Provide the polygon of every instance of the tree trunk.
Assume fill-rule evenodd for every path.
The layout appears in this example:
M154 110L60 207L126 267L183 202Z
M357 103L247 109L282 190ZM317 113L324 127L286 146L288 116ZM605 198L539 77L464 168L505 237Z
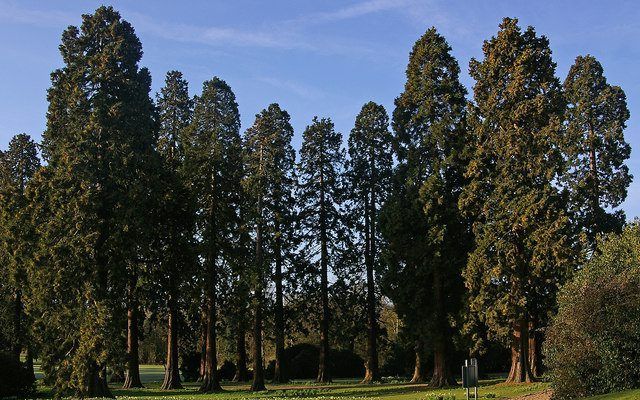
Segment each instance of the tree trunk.
M541 334L535 328L535 324L530 323L529 338L529 363L533 378L537 378L541 376L543 372L542 353L542 345Z
M232 381L237 382L244 382L249 380L249 376L247 368L247 361L246 340L244 322L240 319L238 323L236 335L236 371Z
M321 276L321 300L322 304L321 325L321 335L319 359L319 364L317 382L322 383L331 382L330 372L328 367L329 363L329 312L328 289L328 261L327 238L327 231L324 186L324 181L321 173L320 203L320 242L321 252L320 256Z
M168 329L167 338L167 352L164 381L160 389L164 390L177 389L182 389L179 372L179 359L178 348L177 325L177 313L175 301L172 297L169 301Z
M200 333L200 341L199 339L200 347L200 362L198 382L202 382L204 375L205 371L206 355L207 333L207 308L205 305L202 310Z
M124 381L123 388L126 389L143 387L140 377L139 366L139 344L138 315L138 309L135 290L135 285L137 285L137 279L133 279L132 283L131 281L129 290L130 294L130 305L127 314L127 368Z
M275 240L275 273L274 277L275 281L276 296L275 309L275 365L273 383L284 383L289 382L286 373L286 368L284 364L284 329L283 291L282 272L282 253L281 238L278 234ZM280 224L276 220L276 233L280 231Z
M217 370L217 352L216 316L216 293L215 282L217 281L216 276L215 265L211 265L209 272L213 282L209 284L208 291L209 302L207 312L207 328L204 375L199 391L209 393L222 391Z
M98 366L95 362L91 361L89 367L89 373L86 384L86 393L80 397L95 398L115 398L108 387L107 380L106 368Z
M433 387L438 388L456 385L456 381L453 378L447 360L448 339L450 335L445 309L443 291L444 291L442 275L440 269L436 266L433 271L433 279L434 311L433 319L435 323L434 336L434 345L433 349L434 355L434 366L432 378L429 385Z
M439 388L457 385L456 380L452 376L450 367L447 361L447 347L444 339L437 342L434 347L434 368L432 378L429 384L430 387Z
M411 383L424 383L425 381L423 360L422 357L422 352L423 350L421 341L416 341L414 349L415 353L415 362L414 373L410 382Z
M26 348L26 355L25 366L30 375L29 376L35 381L34 360L33 353L29 344Z
M512 364L506 383L529 383L534 381L529 363L529 346L528 321L524 318L514 324L514 328L511 347L511 352Z
M262 300L263 270L264 266L263 262L262 245L262 230L261 226L262 208L261 199L258 199L258 206L259 220L256 226L256 249L255 253L256 257L257 277L257 285L255 289L254 310L253 343L253 379L251 387L251 391L261 391L266 390L264 376L262 352Z
M362 383L368 384L380 380L378 364L377 343L377 321L375 291L374 273L375 253L376 249L375 244L375 200L372 192L370 195L371 201L365 212L365 258L367 281L367 303L368 325L367 356L365 376Z

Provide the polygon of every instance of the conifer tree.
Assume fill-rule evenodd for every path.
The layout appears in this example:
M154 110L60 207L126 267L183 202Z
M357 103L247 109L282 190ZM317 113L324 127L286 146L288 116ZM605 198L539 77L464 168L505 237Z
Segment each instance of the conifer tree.
M456 207L463 184L464 163L461 157L465 142L463 122L466 91L458 80L459 66L450 53L451 49L444 38L432 27L416 42L410 55L404 92L396 99L393 124L399 165L396 169L396 185L384 215L384 225L390 245L390 258L393 264L387 270L391 295L408 326L412 327L416 341L416 379L420 379L421 347L428 344L434 357L434 367L430 385L434 387L454 385L449 358L453 349L451 321L459 311L462 283L459 275L466 262L465 256L469 241L468 229ZM416 304L424 304L419 312L415 312Z
M471 253L464 274L465 284L469 292L469 314L486 325L490 337L510 344L512 363L507 382L528 382L534 380L529 363L529 332L532 325L537 326L554 304L559 285L563 282L573 263L572 232L565 209L567 203L555 184L563 172L564 164L560 148L562 133L561 123L565 105L551 56L548 39L538 35L531 26L522 32L515 19L504 18L497 35L486 41L483 46L484 60L471 60L470 73L476 82L474 88L474 103L469 121L472 135L469 166L466 172L469 182L460 198L460 206L474 221L475 247Z
M287 381L283 357L284 350L285 328L283 281L283 269L289 256L294 250L296 243L293 233L295 218L294 192L296 188L295 165L295 153L291 144L293 132L288 113L280 108L278 104L272 104L257 115L253 126L246 131L244 141L244 163L245 167L244 190L251 202L255 202L254 215L256 229L261 229L260 238L263 242L255 244L262 247L263 258L262 265L256 264L256 268L265 268L269 271L273 270L273 275L275 290L275 366L273 382L282 383ZM257 271L257 285L263 286L263 271ZM257 304L263 303L263 299L255 299ZM259 288L256 293L263 291Z
M32 241L33 237L28 212L28 200L26 196L26 189L29 182L40 166L36 144L27 134L18 134L11 139L6 152L0 152L0 263L3 267L0 278L4 280L6 287L13 293L7 293L13 300L11 339L12 354L16 362L20 362L20 355L23 349L27 349L28 356L30 358L32 345L27 335L29 330L27 318L24 312L25 307L23 297L28 294L27 265L31 260ZM32 360L27 359L29 369L33 369Z
M620 231L625 221L624 211L620 210L610 212L606 210L617 208L627 197L627 189L633 178L624 162L629 158L631 149L624 137L626 122L630 116L624 91L618 86L609 85L604 75L602 66L592 55L577 57L564 83L565 96L568 102L566 115L567 125L567 135L564 148L569 164L569 171L564 177L571 194L571 206L576 215L578 225L586 235L589 243L590 250L595 250L597 234Z
M376 294L376 286L374 278L374 270L379 260L379 232L377 227L379 210L386 197L392 173L392 163L391 134L388 129L389 119L384 107L373 102L369 102L363 106L356 119L355 125L350 134L348 142L349 161L347 174L350 199L353 204L359 243L363 250L367 287L366 301L368 326L366 372L362 383L370 383L380 380L377 347L378 326Z
M202 94L195 99L195 105L191 124L185 134L185 150L187 178L196 202L196 216L197 235L200 239L200 257L203 261L205 274L204 280L205 296L207 303L207 325L205 370L200 390L204 392L221 391L217 369L216 336L218 275L221 267L235 256L239 233L239 208L241 197L241 188L240 183L242 172L240 125L240 117L234 93L226 82L215 77L203 84Z
M37 297L33 302L41 317L36 321L43 344L41 354L43 369L54 384L57 394L70 390L82 397L111 397L106 380L106 368L122 351L119 339L126 310L121 299L126 290L129 266L138 260L140 248L147 247L145 231L148 224L149 206L148 179L155 171L152 163L154 134L153 105L149 96L151 80L147 70L138 66L143 49L132 27L112 7L99 7L94 14L84 15L81 27L70 26L63 34L60 49L65 65L52 73L52 85L48 93L47 128L43 136L43 152L47 165L41 174L36 175L30 196L39 239L33 271L34 293Z
M340 250L339 245L342 226L340 207L343 200L342 185L342 177L345 155L342 147L342 135L334 131L334 125L330 119L314 117L312 124L305 129L300 153L298 203L301 211L300 220L301 234L305 241L305 253L311 260L320 276L320 295L321 299L320 332L321 339L317 382L331 382L330 367L329 331L329 293L328 272L330 267L336 268L336 257Z
M179 71L169 71L166 76L165 85L158 94L157 103L159 115L159 133L156 147L162 158L160 185L161 197L158 216L159 271L156 279L165 294L168 323L167 328L167 351L165 373L162 389L172 389L181 388L179 369L178 325L181 301L185 295L185 285L190 282L194 267L192 245L194 233L193 208L185 177L184 140L185 130L191 122L192 102L188 92L188 84Z

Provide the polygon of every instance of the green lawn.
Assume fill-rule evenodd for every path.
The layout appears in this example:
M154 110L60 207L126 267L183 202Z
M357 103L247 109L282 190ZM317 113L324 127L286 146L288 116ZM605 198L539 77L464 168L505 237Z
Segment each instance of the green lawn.
M257 393L250 392L248 384L242 384L223 382L224 393L202 395L197 392L198 383L185 383L183 390L163 391L159 389L164 373L163 366L153 365L142 365L141 370L141 378L146 387L144 389L122 390L117 384L111 385L114 393L119 399L135 398L141 400L181 400L194 399L198 400L217 399L244 400L255 399L294 400L298 399L311 400L344 400L367 399L404 400L461 400L466 399L465 391L461 388L441 390L433 390L424 385L413 385L405 383L391 383L368 385L359 385L356 380L340 379L329 385L321 385L306 381L294 381L285 385L267 384L268 391ZM508 385L500 384L501 380L495 379L480 382L479 399L508 399L539 392L549 388L547 383ZM640 389L594 397L588 400L640 400ZM36 364L36 375L40 378L40 373Z

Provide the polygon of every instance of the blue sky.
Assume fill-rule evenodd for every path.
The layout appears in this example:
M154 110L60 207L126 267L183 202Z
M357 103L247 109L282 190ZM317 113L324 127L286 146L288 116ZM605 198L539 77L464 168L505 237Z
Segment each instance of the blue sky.
M298 147L302 131L314 115L331 117L345 138L361 105L370 100L382 103L391 113L394 99L402 90L408 54L415 40L431 26L435 26L448 40L461 66L463 83L470 89L473 83L467 73L470 57L480 58L482 42L494 34L502 17L518 17L522 26L533 25L539 33L549 37L557 66L557 75L562 81L576 56L589 53L600 59L610 83L620 85L626 92L631 113L626 136L634 150L628 164L636 179L623 206L629 218L640 217L640 117L636 111L640 106L640 4L633 1L455 1L417 0L285 1L115 1L108 3L89 1L0 1L0 149L4 149L13 133L26 132L39 139L45 125L46 97L50 72L61 65L58 48L61 32L70 24L79 25L81 13L89 13L102 4L112 4L136 29L145 49L142 64L151 70L154 92L160 88L167 70L180 69L189 81L191 94L198 93L204 80L216 75L227 81L236 93L242 116L243 129L250 125L256 113L273 101L289 111L296 132L295 143Z

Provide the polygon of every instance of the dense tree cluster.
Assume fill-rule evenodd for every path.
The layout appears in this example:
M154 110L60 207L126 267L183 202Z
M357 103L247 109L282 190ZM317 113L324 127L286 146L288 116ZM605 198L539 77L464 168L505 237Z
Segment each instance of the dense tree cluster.
M432 27L414 44L406 71L406 83L390 118L384 107L371 101L363 105L345 144L330 118L315 117L305 129L297 158L289 113L273 103L256 115L254 124L242 134L237 101L230 85L216 76L204 82L200 95L190 97L188 83L179 71L168 71L163 88L152 100L150 72L139 65L143 48L131 25L110 7L101 7L64 31L60 48L64 65L52 73L46 131L39 146L25 134L15 136L0 158L0 352L33 376L33 357L40 359L45 378L58 395L111 396L107 380L122 380L126 388L141 387L139 362L165 362L164 390L181 388L181 379L198 378L203 392L221 391L220 379L252 380L251 390L264 390L267 378L279 383L312 370L318 382L329 382L350 364L363 373L363 384L381 380L381 374L414 369L413 381L441 387L455 384L453 368L461 355L483 356L489 347L509 349L511 368L507 382L530 382L540 374L544 332L554 314L559 288L590 258L581 276L609 280L597 271L615 254L611 243L600 247L600 234L622 231L625 219L620 206L632 178L625 163L631 151L623 136L629 114L623 90L606 82L601 64L592 56L578 57L563 85L557 77L548 39L530 27L521 30L516 19L504 18L496 35L483 43L483 58L469 63L474 84L471 100L459 79L460 67L444 37ZM559 327L565 323L580 331L567 306L584 300L565 291L552 333L554 344L567 340ZM560 347L548 353L557 374L568 371ZM618 285L631 288L631 277Z

